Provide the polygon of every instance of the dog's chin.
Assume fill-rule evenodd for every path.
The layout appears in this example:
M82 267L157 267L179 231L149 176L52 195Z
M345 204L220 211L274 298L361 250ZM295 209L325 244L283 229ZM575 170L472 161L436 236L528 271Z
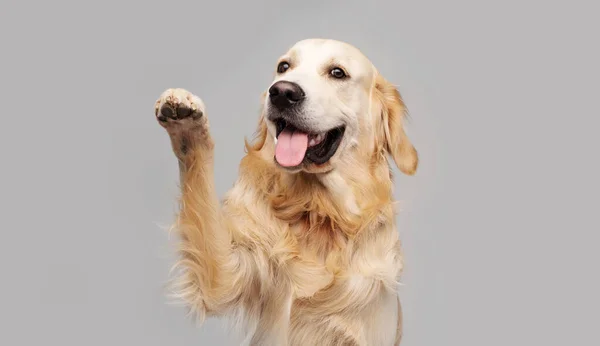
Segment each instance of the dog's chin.
M303 162L299 165L291 167L283 166L277 162L277 158L274 158L274 162L278 168L288 173L293 174L297 174L301 172L311 174L322 174L330 172L334 169L333 159L323 164L317 164L310 162Z
M282 169L290 173L306 172L307 173L325 173L333 169L333 162L343 140L346 127L344 124L325 131L317 131L281 118L272 120L275 130L276 145L274 159L276 165Z

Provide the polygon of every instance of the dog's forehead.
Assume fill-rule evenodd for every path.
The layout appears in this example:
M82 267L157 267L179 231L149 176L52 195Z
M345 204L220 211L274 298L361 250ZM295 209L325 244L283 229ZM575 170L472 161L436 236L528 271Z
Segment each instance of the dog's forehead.
M291 58L296 64L303 65L317 65L333 61L348 65L354 69L361 69L366 72L372 69L372 64L368 58L357 48L347 43L339 41L326 39L308 39L298 42L292 46L285 55Z

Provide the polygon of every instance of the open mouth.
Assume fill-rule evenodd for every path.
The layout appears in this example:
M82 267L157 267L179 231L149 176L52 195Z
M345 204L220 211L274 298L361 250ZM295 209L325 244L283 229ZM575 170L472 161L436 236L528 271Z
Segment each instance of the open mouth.
M275 121L276 127L276 136L277 140L275 154L275 159L279 165L288 168L292 168L298 166L304 162L312 163L320 165L326 163L335 153L340 144L345 130L345 126L341 126L322 133L315 133L305 132L284 119L280 118Z

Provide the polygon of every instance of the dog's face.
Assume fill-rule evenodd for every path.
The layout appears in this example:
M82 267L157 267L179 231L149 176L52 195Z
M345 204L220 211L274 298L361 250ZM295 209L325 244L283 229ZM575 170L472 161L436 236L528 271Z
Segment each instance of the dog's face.
M298 42L277 61L275 78L265 95L263 115L268 133L273 140L275 162L281 167L291 172L305 171L310 173L325 172L335 169L340 160L349 159L359 151L374 151L380 144L391 154L405 173L412 174L416 168L416 152L405 135L401 123L404 106L396 89L382 78L369 60L356 48L348 44L333 40L310 39Z

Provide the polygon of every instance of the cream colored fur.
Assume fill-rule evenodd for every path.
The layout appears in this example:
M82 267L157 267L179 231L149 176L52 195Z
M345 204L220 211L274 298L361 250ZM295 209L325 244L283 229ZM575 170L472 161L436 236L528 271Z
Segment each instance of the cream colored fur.
M288 171L274 164L274 126L261 114L256 141L247 144L247 155L241 160L239 178L221 203L215 194L213 169L214 147L204 106L200 99L183 89L167 89L154 105L160 124L167 130L180 165L182 194L180 212L174 226L181 238L179 276L174 284L175 292L200 319L210 316L227 316L238 322L247 336L249 345L355 345L376 346L399 345L402 333L402 318L397 290L403 264L400 243L395 225L389 156L405 174L415 174L419 157L402 128L405 107L396 88L385 80L366 57L355 48L340 41L313 39L297 42L283 58L293 60L289 74L275 77L274 82L284 78L298 82L319 97L311 98L309 117L316 127L324 127L341 122L348 126L343 141L333 158L322 166L308 166L300 171ZM345 85L328 79L326 68L332 64L343 66L351 76ZM182 110L190 116L174 119L161 117L163 107Z

